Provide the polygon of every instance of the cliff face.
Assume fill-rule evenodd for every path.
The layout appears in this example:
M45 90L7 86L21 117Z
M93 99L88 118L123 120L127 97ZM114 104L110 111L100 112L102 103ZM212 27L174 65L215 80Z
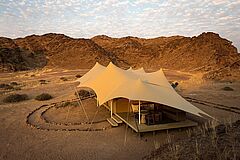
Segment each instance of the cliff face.
M61 34L53 34L51 33L40 36L34 35L16 39L0 38L0 62L1 70L10 71L26 70L28 69L41 68L45 66L69 69L90 68L94 65L96 61L106 66L110 61L123 68L131 67L136 68L143 67L148 70L156 70L162 67L165 68L186 71L197 71L206 72L205 77L211 79L221 78L229 76L234 76L237 71L239 74L240 64L240 56L237 52L237 50L230 41L222 38L217 34L213 33L203 33L196 37L185 37L181 36L161 37L150 39L146 39L135 37L113 38L106 36L96 36L90 39L74 39Z

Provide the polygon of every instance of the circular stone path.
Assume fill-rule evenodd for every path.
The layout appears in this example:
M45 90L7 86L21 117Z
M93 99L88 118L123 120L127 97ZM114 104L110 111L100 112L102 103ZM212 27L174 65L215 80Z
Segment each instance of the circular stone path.
M44 105L32 111L27 117L26 122L30 127L35 128L41 130L67 131L103 131L107 129L111 128L110 124L105 120L110 117L109 111L105 107L96 107L96 101L93 97L88 99L82 100L83 105L90 120L87 120L82 107L78 103L77 99L55 103L48 105Z

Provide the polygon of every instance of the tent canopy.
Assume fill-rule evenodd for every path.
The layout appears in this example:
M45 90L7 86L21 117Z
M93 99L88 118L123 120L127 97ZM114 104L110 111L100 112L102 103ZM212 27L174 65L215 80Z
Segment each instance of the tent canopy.
M98 101L100 105L101 105L110 100L116 98L126 98L130 100L134 100L147 101L162 104L202 117L202 114L211 117L209 115L193 105L180 96L171 86L165 76L162 69L155 72L150 73L146 73L143 68L136 70L131 69L124 70L116 66L110 62L106 68L98 63L88 72L83 76L77 80L81 84L77 87L88 87L94 90L97 96Z

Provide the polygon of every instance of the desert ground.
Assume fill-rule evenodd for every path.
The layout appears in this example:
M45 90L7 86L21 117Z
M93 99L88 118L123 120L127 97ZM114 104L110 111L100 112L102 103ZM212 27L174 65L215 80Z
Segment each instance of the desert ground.
M96 99L92 98L82 101L87 113L89 117L95 123L91 124L85 124L86 119L83 110L76 104L72 107L56 107L68 100L75 99L75 88L78 84L75 76L78 74L82 75L88 70L56 70L47 69L41 70L10 73L0 73L0 83L18 82L18 89L5 90L1 88L0 93L0 159L6 160L25 159L102 159L140 159L167 142L167 136L171 135L174 140L180 139L187 136L189 128L166 130L162 131L145 133L140 135L133 131L124 124L115 128L110 127L106 120L111 115L104 107L96 108ZM217 119L219 123L233 122L240 119L240 83L236 81L232 82L221 82L207 81L202 79L202 74L198 73L187 73L170 70L165 70L165 74L169 81L175 81L180 82L177 90L181 95L192 101L192 103L210 115ZM16 103L3 103L2 100L7 96L14 93L26 94L29 96L29 100ZM38 101L34 99L37 94L48 93L52 95L53 99L45 101ZM51 123L47 123L40 118L42 111L47 111L41 115ZM225 87L231 87L234 91L228 91L221 89ZM199 118L188 116L200 122ZM93 130L85 129L92 125ZM41 85L41 80L46 80Z

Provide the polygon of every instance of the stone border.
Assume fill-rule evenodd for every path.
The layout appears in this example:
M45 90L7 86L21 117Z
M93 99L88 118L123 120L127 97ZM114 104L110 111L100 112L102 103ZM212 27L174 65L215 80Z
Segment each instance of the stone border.
M73 125L91 124L91 122L81 123L58 123L49 121L44 118L44 114L47 113L45 112L51 108L56 107L56 105L63 103L70 102L74 102L80 99L72 99L70 100L62 101L60 102L52 103L48 105L43 105L35 109L28 114L26 118L26 122L27 126L40 130L51 131L103 131L111 128L111 126L110 125L106 127L96 129L92 128L82 129L53 129L40 127L37 125L30 122L29 118L36 112L44 107L49 106L49 107L42 112L41 113L40 118L45 122L49 124L58 125L72 126ZM91 97L87 97L81 100L85 100L91 98L93 97ZM104 121L98 122L94 122L96 123L100 123L106 121L105 119ZM93 122L92 124L94 124Z

